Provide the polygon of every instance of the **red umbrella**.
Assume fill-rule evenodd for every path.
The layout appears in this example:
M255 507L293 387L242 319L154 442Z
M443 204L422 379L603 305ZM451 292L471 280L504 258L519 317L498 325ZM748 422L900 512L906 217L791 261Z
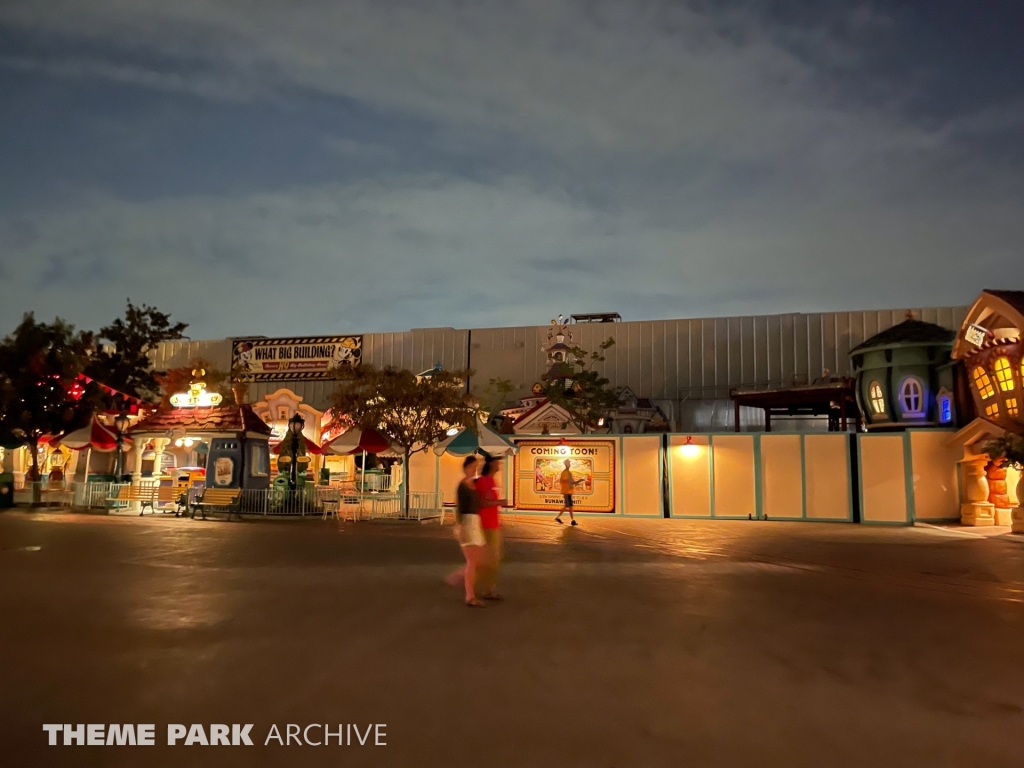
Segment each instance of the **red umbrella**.
M318 445L303 434L303 438L307 452L314 455L320 455L324 452L324 448ZM271 452L277 455L280 453L280 447L283 442L279 442L271 448Z
M343 455L348 455L360 452L375 454L386 453L401 453L386 437L376 430L353 428L323 446L323 451Z
M90 426L75 431L61 438L59 443L73 450L79 450L90 448L103 452L107 452L115 450L117 446L117 435L115 430L104 425L94 416ZM132 445L132 440L125 436L122 439L122 445L126 447Z

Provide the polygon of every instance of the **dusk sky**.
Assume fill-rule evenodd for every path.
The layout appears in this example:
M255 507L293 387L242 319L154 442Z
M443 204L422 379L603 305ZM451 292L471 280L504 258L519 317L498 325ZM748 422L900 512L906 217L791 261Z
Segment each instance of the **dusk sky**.
M95 328L121 313L125 299L153 304L189 324L192 338L542 324L559 313L617 311L629 319L968 304L983 287L1024 289L1024 1L962 2L665 2L290 0L0 0L0 335L11 331L25 310Z

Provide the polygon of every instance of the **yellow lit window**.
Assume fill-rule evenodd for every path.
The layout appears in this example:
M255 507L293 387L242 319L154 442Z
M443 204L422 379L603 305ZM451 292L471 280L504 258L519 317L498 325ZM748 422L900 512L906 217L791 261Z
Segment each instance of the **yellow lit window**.
M1005 403L1007 410L1008 415L1013 416L1018 416L1018 407L1016 397L1011 399L1006 399Z
M885 414L885 402L882 390L878 382L871 382L869 389L870 400L872 407L876 414Z
M993 396L995 392L991 379L982 367L978 365L973 372L973 377L977 388L982 399L987 399Z
M1014 390L1014 383L1011 364L1006 357L1000 357L995 361L994 368L995 376L1001 390L1005 392Z
M999 413L998 402L994 402L985 409L986 416L993 417L998 417Z

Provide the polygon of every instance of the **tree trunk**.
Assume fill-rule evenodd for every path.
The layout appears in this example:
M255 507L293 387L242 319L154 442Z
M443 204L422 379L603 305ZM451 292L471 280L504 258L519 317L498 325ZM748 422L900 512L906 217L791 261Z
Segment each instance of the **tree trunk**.
M405 448L402 484L404 486L403 493L403 517L407 517L409 513L410 492L409 473L409 468L411 452L409 448Z
M41 476L38 464L38 439L34 438L30 438L29 443L32 459L32 475L35 479L32 484L31 489L31 506L38 506L41 502Z

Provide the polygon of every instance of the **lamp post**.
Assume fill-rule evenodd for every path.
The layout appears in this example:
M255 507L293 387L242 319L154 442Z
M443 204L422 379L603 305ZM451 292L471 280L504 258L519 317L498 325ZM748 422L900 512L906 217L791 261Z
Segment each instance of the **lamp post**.
M288 428L292 437L290 449L291 455L291 462L289 484L291 490L294 491L297 487L297 463L299 443L304 425L304 419L297 413L288 421Z
M124 435L129 423L128 416L123 412L114 418L114 425L116 432L115 482L119 482L123 472L123 451Z

